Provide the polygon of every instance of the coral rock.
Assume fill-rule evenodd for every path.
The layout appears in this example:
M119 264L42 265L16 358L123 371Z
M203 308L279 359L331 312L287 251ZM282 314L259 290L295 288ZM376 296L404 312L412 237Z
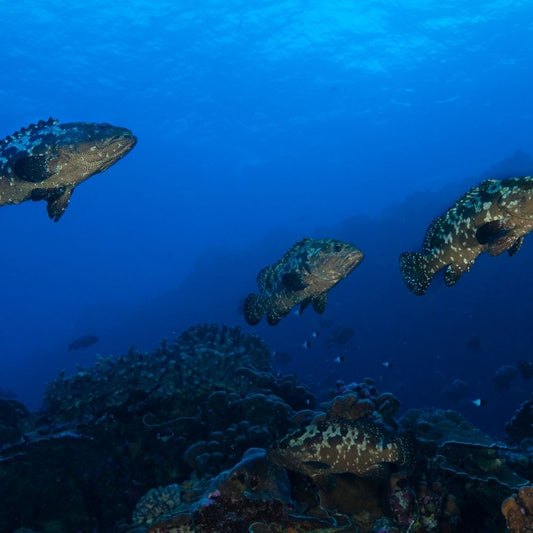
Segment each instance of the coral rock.
M510 533L525 533L533 531L533 486L528 486L520 489L520 491L503 501L501 508L502 512L505 517L508 529Z

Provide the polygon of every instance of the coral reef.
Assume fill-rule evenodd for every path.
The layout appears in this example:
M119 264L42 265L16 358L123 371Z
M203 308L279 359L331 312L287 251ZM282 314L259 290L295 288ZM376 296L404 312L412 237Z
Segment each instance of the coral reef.
M420 482L416 491L411 488L407 477L404 472L391 476L390 483L391 492L389 499L390 507L394 516L396 524L401 530L416 533L428 533L444 531L456 531L459 523L459 512L454 495L448 495L440 483L434 483L430 486L424 481Z
M80 368L75 375L68 377L62 375L47 386L44 398L45 411L52 417L68 423L75 419L77 423L89 424L127 404L130 412L143 412L148 400L153 403L157 400L163 402L170 398L172 402L175 415L196 417L198 402L204 400L209 393L218 389L244 394L260 382L263 373L270 370L270 351L255 334L245 335L240 329L208 324L193 327L183 333L172 343L163 342L153 354L130 350L127 354L116 357L100 358L94 366L88 369ZM249 373L243 373L240 369L248 369Z
M469 423L461 414L454 411L430 410L409 410L401 419L400 425L414 433L419 444L419 453L421 460L418 469L431 479L438 479L456 499L457 505L462 511L462 531L501 531L503 527L501 514L495 512L503 499L507 498L513 490L517 490L527 484L527 480L531 475L532 458L504 444L496 442ZM521 471L516 467L520 465Z
M533 530L533 486L528 486L520 489L518 493L511 496L502 502L501 510L505 517L507 528L510 533L526 533Z
M506 423L505 430L509 436L511 442L518 444L524 439L531 438L533 437L533 395L530 399L522 403L515 413L510 421Z
M503 365L498 368L494 376L493 380L495 389L500 392L505 390L509 390L512 380L519 374L519 370L516 366L510 365Z
M40 529L60 515L64 531L110 531L119 517L127 516L144 492L151 488L183 483L192 476L207 479L236 464L248 448L256 446L267 447L280 435L286 434L295 410L315 404L312 395L291 376L274 376L270 371L270 349L255 335L246 335L240 329L214 325L200 325L187 330L172 343L163 342L153 353L141 353L133 350L122 356L101 358L89 369L80 369L72 376L61 375L46 388L44 409L32 416L13 400L0 400L0 431L3 435L0 451L0 497L6 505L0 507L0 523L13 530L21 524L30 524ZM156 489L151 496L152 501L166 497L166 504L170 501L168 489ZM60 509L60 501L69 501L69 512Z
M0 399L0 522L6 532L29 526L33 531L123 533L232 532L272 533L314 531L372 533L455 533L500 533L506 521L512 533L530 527L532 492L523 485L533 477L533 446L526 432L516 434L522 446L513 448L493 441L454 411L410 410L398 421L400 402L389 392L378 393L374 380L349 383L338 381L328 400L315 409L313 396L291 376L274 375L270 370L270 351L256 335L245 335L237 328L202 324L183 333L172 343L163 342L154 353L131 352L114 358L100 358L91 369L79 369L73 377L59 376L47 389L44 410L31 414L14 399ZM528 405L517 414L516 428L527 429ZM298 441L305 434L310 442Z
M354 382L346 384L342 381L337 381L335 390L330 391L330 396L332 400L321 405L321 409L326 413L327 418L332 419L357 420L371 415L374 419L382 421L390 429L395 429L397 426L394 418L400 409L400 402L395 396L387 392L378 395L374 380L370 378L366 378L361 382Z
M303 514L303 508L291 499L291 490L288 477L284 469L271 463L263 449L252 448L246 452L241 461L231 469L220 474L214 479L200 497L195 486L193 492L185 504L182 497L185 491L169 490L176 498L172 504L176 510L173 514L167 512L169 505L163 502L158 503L157 496L165 497L164 488L149 493L141 499L133 514L134 521L128 531L132 532L167 533L178 531L194 531L198 533L233 533L294 532L315 530L324 531L354 531L352 522L348 517L324 510L319 514ZM159 509L161 514L159 519L153 520L153 509ZM156 496L156 501L152 503L153 496ZM144 517L149 516L150 523ZM147 513L147 502L150 502Z
M458 402L467 396L469 391L468 384L463 380L458 378L453 380L453 382L445 387L443 391L444 396L449 400L453 402Z
M496 442L466 421L462 415L454 411L435 411L411 410L406 413L402 419L402 425L412 430L416 435L418 442L429 452L427 456L431 469L449 472L456 477L464 477L467 481L494 482L505 488L515 490L525 485L527 481L516 473L512 465L516 459L514 450L503 444Z
M33 426L33 418L26 408L23 404L14 399L0 398L0 455L3 448L2 444L21 438L24 433L30 430Z
M134 524L142 524L149 525L158 520L166 516L181 510L181 501L180 497L182 492L178 484L172 484L165 487L160 487L154 488L144 495L137 504L133 512L132 519Z

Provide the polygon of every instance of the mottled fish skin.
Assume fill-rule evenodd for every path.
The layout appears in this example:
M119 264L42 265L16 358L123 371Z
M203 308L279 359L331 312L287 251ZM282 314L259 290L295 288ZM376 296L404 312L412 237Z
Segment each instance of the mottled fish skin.
M355 269L363 259L363 253L352 244L332 239L316 239L306 238L297 243L279 260L275 264L265 267L258 275L257 282L262 294L249 294L244 303L244 315L248 324L255 325L259 323L266 312L268 325L275 325L288 314L293 306L300 304L302 310L311 303L316 312L322 313L326 306L327 292Z
M78 122L62 124L52 118L47 121L40 121L20 130L0 141L0 206L19 203L29 200L46 200L49 217L57 222L66 209L75 186L97 173L104 171L124 156L135 146L137 139L129 130L103 123L90 123Z
M524 236L533 229L533 176L527 176L498 180L486 180L466 193L448 210L432 222L427 231L423 244L423 253L413 252L405 252L400 255L400 271L407 286L415 295L424 295L434 275L442 268L446 268L444 279L446 286L452 286L458 281L462 274L469 271L476 258L481 254L488 251L490 255L495 256L507 251L510 256L520 249Z
M272 461L286 468L312 476L327 474L352 473L360 476L379 477L385 474L387 464L395 464L402 467L410 467L414 462L414 450L411 438L404 436L396 436L386 429L370 419L358 420L326 420L306 426L291 433L273 445L268 454Z

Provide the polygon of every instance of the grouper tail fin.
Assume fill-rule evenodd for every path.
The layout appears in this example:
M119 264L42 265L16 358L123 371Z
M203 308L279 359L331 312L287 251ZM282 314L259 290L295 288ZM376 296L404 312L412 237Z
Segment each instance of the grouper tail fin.
M430 271L428 258L424 254L416 252L405 252L400 255L399 259L400 271L404 281L410 291L417 295L423 295L429 287L433 275Z
M244 303L244 317L246 321L249 325L257 325L261 320L266 311L266 307L263 296L253 293L248 295Z

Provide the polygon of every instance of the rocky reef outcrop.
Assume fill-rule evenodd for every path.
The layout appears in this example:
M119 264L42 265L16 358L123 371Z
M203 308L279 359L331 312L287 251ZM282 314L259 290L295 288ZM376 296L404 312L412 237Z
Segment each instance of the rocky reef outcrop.
M245 334L238 328L206 324L186 330L173 342L164 342L152 353L131 350L125 355L101 358L90 368L81 368L72 376L61 375L46 387L43 410L30 415L24 407L13 400L2 400L0 407L0 496L0 522L10 531L24 525L46 530L59 520L63 531L111 531L121 519L129 521L133 508L143 494L153 487L164 487L193 478L208 478L234 466L249 447L267 447L288 429L294 412L313 405L314 397L291 376L281 377L270 372L270 350L258 336Z
M227 326L199 325L181 334L174 342L164 342L152 353L134 351L116 357L100 358L91 368L81 368L72 376L61 375L47 387L43 409L33 414L13 399L0 398L0 523L4 531L35 532L162 533L193 532L270 533L314 531L369 533L500 533L507 526L512 533L526 531L531 527L533 455L528 432L529 406L521 408L511 423L526 430L524 436L517 430L514 444L495 442L454 410L414 409L400 415L400 402L391 392L379 392L372 378L350 383L338 382L328 401L316 406L314 397L292 377L272 373L270 366L270 350L258 337Z

